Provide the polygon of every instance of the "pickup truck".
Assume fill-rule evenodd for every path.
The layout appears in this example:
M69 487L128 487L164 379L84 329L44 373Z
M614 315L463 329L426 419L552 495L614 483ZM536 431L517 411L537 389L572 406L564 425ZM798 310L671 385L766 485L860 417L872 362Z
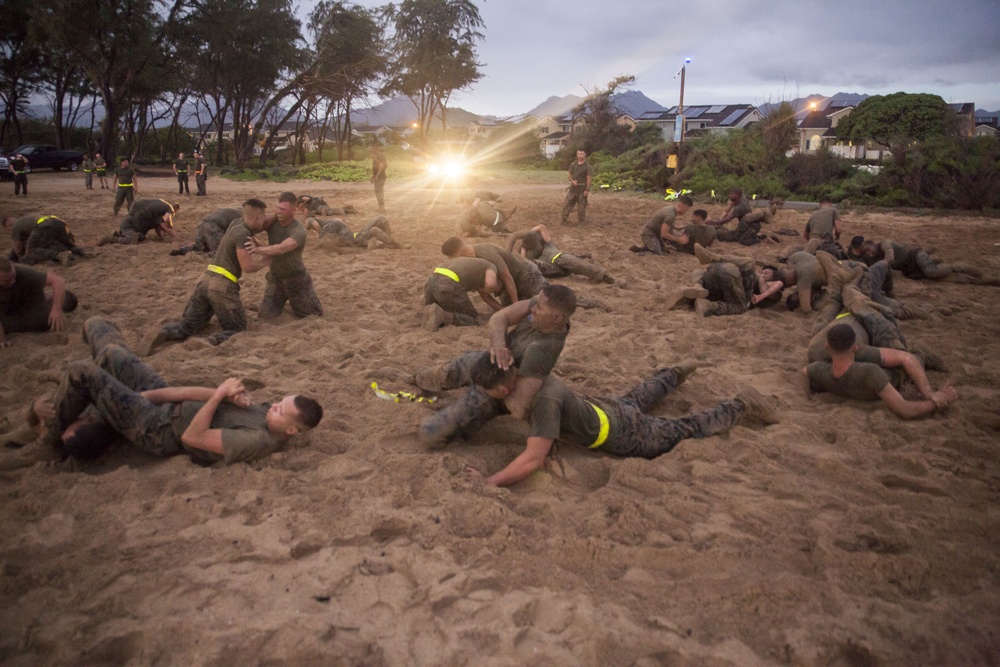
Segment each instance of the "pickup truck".
M12 176L9 171L9 160L20 153L29 161L27 171L48 168L58 171L64 168L74 172L78 170L83 160L83 155L80 151L68 150L61 150L52 145L34 144L29 144L17 148L0 159L0 168L3 174L3 178L8 178Z

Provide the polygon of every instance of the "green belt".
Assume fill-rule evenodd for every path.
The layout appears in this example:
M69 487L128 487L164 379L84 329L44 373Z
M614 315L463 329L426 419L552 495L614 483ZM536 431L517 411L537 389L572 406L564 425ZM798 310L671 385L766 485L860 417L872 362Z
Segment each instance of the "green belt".
M15 171L15 174L19 175L23 175L26 174L26 171Z
M443 275L457 282L461 282L459 276L455 272L451 270L446 268L437 267L433 270L435 274Z
M589 404L596 412L600 422L600 429L597 439L588 448L597 448L604 444L609 434L610 426L608 417L605 411L593 403L588 402Z
M207 265L207 270L215 273L227 278L233 282L238 284L238 278L232 273L226 269L222 267L213 264Z
M118 183L118 187L134 187L134 184L132 183L122 184L124 183Z
M562 252L559 252L554 255L551 260L551 263L554 264L557 259L561 256Z
M89 173L93 170L85 169L84 168L84 173Z
M47 215L49 216L44 216L40 217L36 222L36 225L39 225L48 220L53 219L58 219L57 216Z

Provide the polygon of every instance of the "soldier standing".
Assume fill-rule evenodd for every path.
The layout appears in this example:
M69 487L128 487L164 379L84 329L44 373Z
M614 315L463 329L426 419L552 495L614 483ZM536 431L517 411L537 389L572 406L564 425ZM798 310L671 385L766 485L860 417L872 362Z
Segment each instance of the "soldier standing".
M21 194L22 188L24 196L28 195L27 166L29 161L22 154L18 153L9 163L9 170L14 176L15 192L15 196Z
M585 223L587 203L592 182L592 168L586 160L586 152L579 148L576 152L576 161L569 166L568 175L570 185L561 214L561 224L566 225L570 224L568 218L571 211L576 205L578 221L581 225Z
M108 189L106 178L106 170L107 164L100 153L95 153L94 165L95 171L100 183L102 189Z
M195 172L197 192L195 196L206 196L206 162L202 153L194 152L195 164Z
M84 172L85 182L85 189L93 189L93 173L95 169L95 161L91 158L89 154L85 154L82 166Z
M117 187L113 211L117 215L123 203L127 202L127 210L130 211L134 202L135 190L137 186L137 176L133 168L130 166L128 158L122 158L120 167L115 170Z
M190 164L183 152L180 152L177 159L173 163L173 170L178 181L179 194L185 194L190 195L189 186L189 179L188 175Z
M377 146L372 146L372 167L373 175L372 180L374 187L376 198L379 206L378 211L385 212L384 203L384 185L386 181L387 161L381 147Z

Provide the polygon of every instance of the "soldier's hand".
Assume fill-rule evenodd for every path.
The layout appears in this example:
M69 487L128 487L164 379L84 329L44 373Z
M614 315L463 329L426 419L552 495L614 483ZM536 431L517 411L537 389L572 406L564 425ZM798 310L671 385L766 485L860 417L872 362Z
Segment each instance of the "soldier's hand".
M50 331L60 331L64 329L65 325L64 316L61 309L51 309L48 320Z
M222 398L232 398L244 392L245 390L243 383L239 378L228 378L216 389L216 394L222 396Z
M502 369L505 370L509 369L513 362L513 359L509 349L506 347L491 347L490 352L490 358L492 363Z
M47 397L36 399L32 406L32 410L39 420L50 419L56 417L56 411L54 403Z
M470 481L477 482L485 482L485 476L481 472L474 468L470 466L465 466L465 472L466 476Z
M686 245L690 242L690 237L687 235L683 235L679 237L678 241L680 245Z

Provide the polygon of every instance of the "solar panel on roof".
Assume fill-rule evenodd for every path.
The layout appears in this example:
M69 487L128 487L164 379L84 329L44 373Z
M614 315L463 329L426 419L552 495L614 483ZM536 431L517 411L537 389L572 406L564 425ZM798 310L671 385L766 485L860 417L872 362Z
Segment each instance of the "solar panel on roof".
M706 113L713 114L721 113L726 107L726 105L717 105L709 108Z
M745 110L741 109L740 110L734 111L721 122L718 124L721 126L727 126L732 124L736 122L745 112Z
M706 111L707 107L693 107L687 109L684 115L688 118L695 118L701 115Z

